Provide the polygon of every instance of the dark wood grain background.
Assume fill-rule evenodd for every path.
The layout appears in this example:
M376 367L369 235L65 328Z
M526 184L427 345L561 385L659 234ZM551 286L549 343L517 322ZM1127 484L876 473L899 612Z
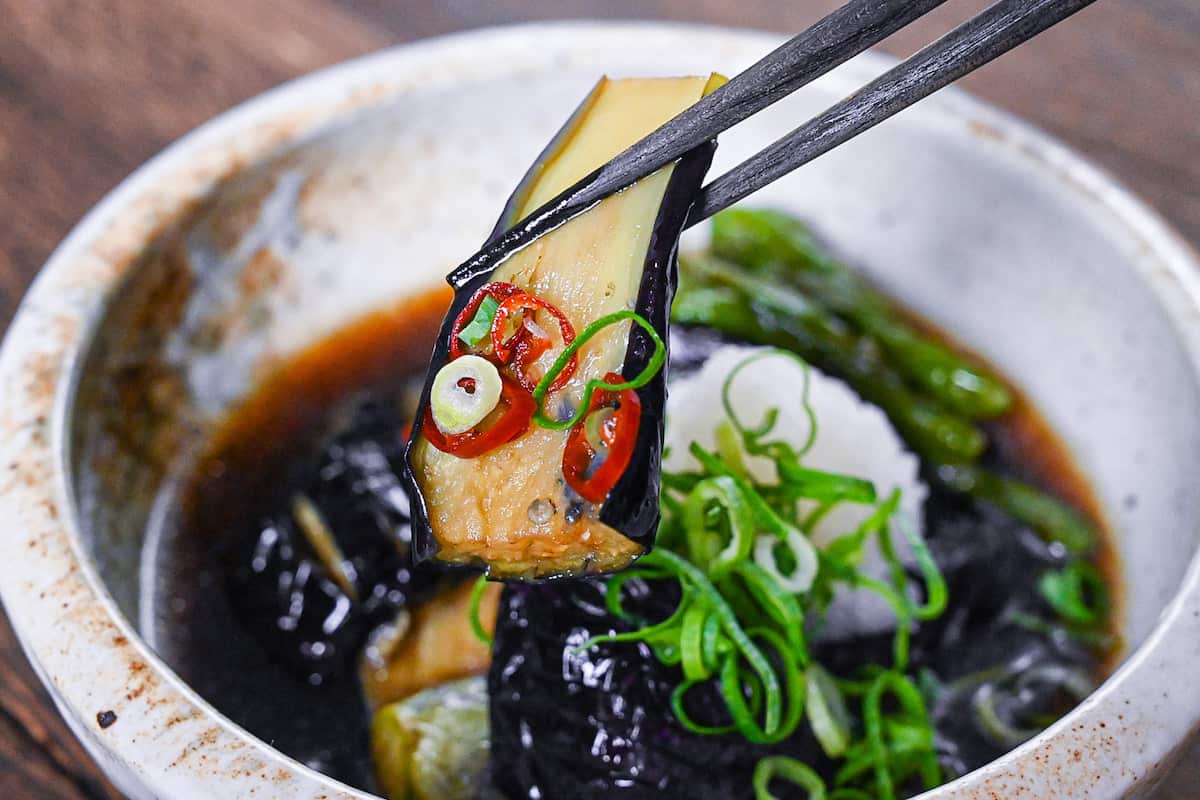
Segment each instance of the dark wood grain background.
M174 139L215 114L282 81L341 60L409 40L478 26L561 17L647 17L796 31L837 5L840 0L569 0L539 3L510 0L208 0L0 0L0 333L25 289L52 249L84 213L130 171ZM964 81L974 93L1045 128L1105 167L1153 205L1194 244L1200 242L1200 3L1195 0L1104 0ZM0 799L119 798L79 748L48 701L0 615ZM904 56L986 3L982 0L951 0L939 11L888 41L885 50ZM1159 796L1179 800L1200 799L1200 769L1185 763Z

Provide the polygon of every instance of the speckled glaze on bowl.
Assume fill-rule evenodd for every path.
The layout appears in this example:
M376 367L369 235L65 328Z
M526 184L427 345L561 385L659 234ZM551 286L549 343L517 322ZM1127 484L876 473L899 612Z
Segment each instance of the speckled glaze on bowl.
M0 591L23 646L64 716L113 781L132 798L367 798L284 756L228 721L175 677L139 632L146 532L166 510L152 501L220 416L282 357L363 313L391 306L416 289L430 286L478 244L518 175L598 74L736 73L780 41L775 35L676 25L575 23L498 29L433 40L364 58L281 87L207 124L146 165L96 207L55 253L22 304L0 353ZM1128 798L1144 796L1200 722L1200 693L1193 681L1200 655L1200 569L1193 558L1200 532L1200 414L1200 273L1191 254L1157 218L1108 179L1045 137L959 93L945 92L772 187L755 200L802 212L884 286L991 358L1019 382L1073 448L1116 531L1126 582L1123 628L1130 650L1118 671L1080 707L1038 737L985 768L928 794L926 798ZM723 169L878 72L886 60L868 54L723 138L715 170Z

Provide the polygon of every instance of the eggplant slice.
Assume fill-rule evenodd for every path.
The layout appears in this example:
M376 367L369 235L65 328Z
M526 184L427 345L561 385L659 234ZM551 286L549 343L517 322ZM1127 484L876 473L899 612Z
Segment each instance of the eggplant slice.
M493 578L524 580L621 570L651 546L657 525L665 382L662 370L636 392L642 409L631 458L610 491L597 501L586 500L564 479L563 460L570 431L539 427L535 420L523 434L478 456L460 457L435 447L428 436L430 392L436 373L449 362L456 319L482 286L503 281L556 306L579 333L601 317L620 310L635 310L666 342L669 310L677 277L677 242L690 207L711 162L715 144L709 142L630 187L606 199L501 261L490 273L451 280L456 293L435 347L407 457L416 558L483 566ZM717 75L691 78L601 80L530 170L507 205L496 231L503 231L724 82ZM547 410L560 415L580 404L587 381L615 372L629 378L644 370L654 352L654 343L642 328L627 320L603 329L579 349L575 375L548 398ZM533 363L544 372L563 347L559 345Z
M592 636L625 631L638 627L610 614L605 606L606 582L590 579L529 586L507 586L501 604L493 660L488 680L491 769L491 782L505 798L571 798L575 800L653 800L682 797L691 800L748 800L753 797L752 772L761 757L775 753L798 756L813 765L820 762L819 752L805 729L777 746L752 745L738 734L702 735L683 728L672 709L671 696L682 680L680 668L663 665L643 642L619 642L578 650ZM673 586L663 585L633 587L630 608L655 620L670 614L679 598ZM714 687L696 687L689 696L703 724L724 724L725 719L706 717L704 710L723 707Z

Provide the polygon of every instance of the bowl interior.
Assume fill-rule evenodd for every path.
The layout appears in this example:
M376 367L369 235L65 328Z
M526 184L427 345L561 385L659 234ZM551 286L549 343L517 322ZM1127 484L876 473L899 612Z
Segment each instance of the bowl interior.
M600 73L660 74L739 70L741 55L713 63L697 53L599 50L539 68L500 65L491 75L387 97L230 176L147 246L129 280L113 295L84 360L72 411L71 487L81 513L84 539L110 592L130 620L148 622L140 591L155 566L153 532L166 525L171 505L154 502L206 441L216 422L282 358L370 310L392 306L417 290L433 286L481 242L517 178ZM1173 287L1150 246L1051 154L1023 146L1023 134L958 94L925 103L817 161L752 200L801 213L846 256L896 296L996 364L1020 385L1073 451L1114 530L1125 586L1123 632L1131 650L1146 637L1181 581L1200 534L1200 496L1191 486L1200 469L1200 384L1180 334L1168 313ZM880 66L870 58L852 63L723 138L714 175L839 97Z

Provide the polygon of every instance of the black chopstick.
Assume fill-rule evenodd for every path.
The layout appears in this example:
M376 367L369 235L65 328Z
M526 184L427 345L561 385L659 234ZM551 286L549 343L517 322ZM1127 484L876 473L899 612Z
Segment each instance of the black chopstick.
M787 173L830 150L1029 39L1086 6L1095 0L1001 0L848 97L705 186L689 214L687 226L706 219Z
M479 252L447 277L456 288L491 270L496 263L616 191L627 186L803 86L945 2L941 0L851 0L734 77L728 83L660 127L489 242Z
M600 199L635 182L802 87L945 2L941 0L851 0L729 80L727 84L707 96L613 158L581 182L586 188L577 201L587 204L589 198Z
M631 184L804 85L941 4L942 0L852 0L781 46L714 92L486 243L481 250L447 277L457 289L490 273L498 263L611 194ZM1095 0L1001 0L853 94L704 187L688 216L687 226L694 225L1013 48L1088 5Z

